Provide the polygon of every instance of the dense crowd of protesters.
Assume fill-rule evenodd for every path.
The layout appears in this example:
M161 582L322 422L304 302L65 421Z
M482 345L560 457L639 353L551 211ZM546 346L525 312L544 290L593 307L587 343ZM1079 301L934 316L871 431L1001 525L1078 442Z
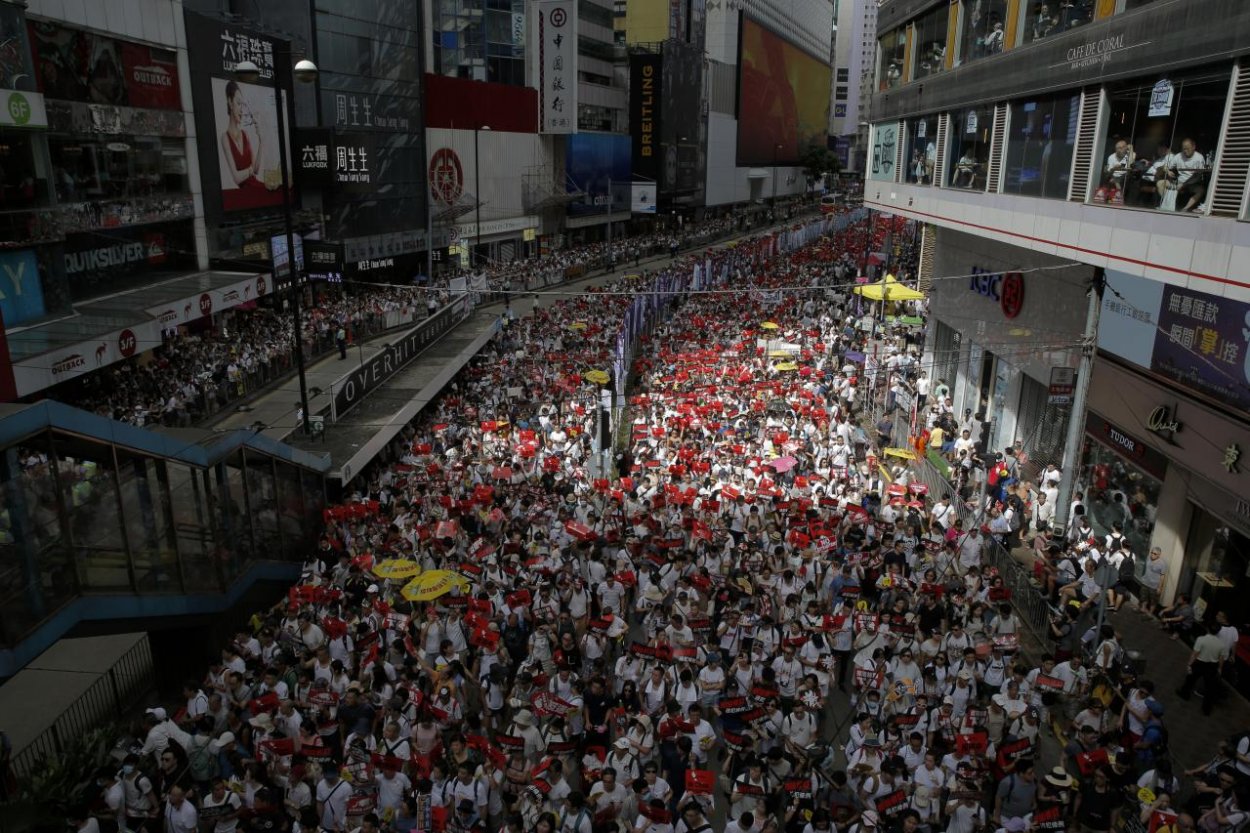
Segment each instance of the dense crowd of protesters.
M327 512L325 534L287 598L239 632L202 679L189 679L179 703L148 710L145 738L120 765L97 772L98 800L72 814L78 830L254 831L485 831L489 833L798 833L1108 831L1132 816L1142 828L1157 817L1174 833L1233 831L1244 823L1250 744L1244 736L1198 771L1172 772L1161 703L1149 682L1079 652L1026 662L1009 593L983 559L976 532L937 519L923 487L883 478L878 445L858 424L874 395L863 368L866 355L915 357L909 338L870 327L839 275L862 248L862 230L852 227L783 253L772 234L675 260L667 269L726 276L728 290L691 294L662 309L633 361L626 453L606 469L592 458L598 388L585 374L607 366L624 310L655 274L622 279L512 322L408 431L397 458L368 472L357 495ZM1117 715L1093 697L1095 679L1121 684L1126 703ZM1071 740L1048 762L1043 742L1055 728Z

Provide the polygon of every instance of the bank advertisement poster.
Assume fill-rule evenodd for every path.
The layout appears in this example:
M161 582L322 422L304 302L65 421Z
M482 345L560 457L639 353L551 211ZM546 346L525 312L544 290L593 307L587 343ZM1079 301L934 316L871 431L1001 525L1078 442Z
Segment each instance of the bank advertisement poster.
M1250 410L1250 304L1193 289L1166 284L1114 270L1106 270L1108 289L1104 294L1098 340L1098 348L1236 410Z
M792 164L797 162L803 149L814 143L824 148L827 140L831 74L827 62L811 55L750 19L744 19L741 34L741 74L738 122L738 165Z
M610 202L612 211L624 210L629 197L631 151L630 136L622 134L579 132L568 137L565 157L568 188L571 193L580 193L582 197L568 206L568 215L575 216L606 213Z

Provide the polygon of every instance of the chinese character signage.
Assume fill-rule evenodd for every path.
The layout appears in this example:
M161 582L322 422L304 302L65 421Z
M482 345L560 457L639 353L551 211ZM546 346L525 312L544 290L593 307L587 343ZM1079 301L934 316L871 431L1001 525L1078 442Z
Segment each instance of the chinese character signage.
M1098 341L1100 348L1171 380L1184 387L1239 410L1250 410L1250 304L1194 290L1107 270L1108 291L1104 294Z
M536 36L538 41L534 54L538 63L539 95L539 129L542 134L568 134L577 132L577 5L575 0L538 0L531 7L537 14Z
M312 242L304 242L304 254L308 280L322 280L334 283L341 283L343 279L344 261L344 251L341 243Z
M336 133L334 141L334 156L331 161L332 181L339 190L367 192L373 191L376 184L377 163L374 136L369 133Z
M333 163L334 145L330 130L321 128L311 128L299 130L295 149L296 157L295 163L299 182L302 187L322 187L330 183Z

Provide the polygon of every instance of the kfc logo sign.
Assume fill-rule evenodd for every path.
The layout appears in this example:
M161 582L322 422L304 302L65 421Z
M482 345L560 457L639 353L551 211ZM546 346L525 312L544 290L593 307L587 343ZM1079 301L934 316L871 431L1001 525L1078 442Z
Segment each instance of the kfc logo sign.
M123 358L128 358L134 355L137 347L137 338L133 331L129 329L125 329L119 334L117 347L120 354Z
M199 307L201 316L208 316L212 314L213 306L213 300L211 295L207 293L203 293L200 297L199 302Z

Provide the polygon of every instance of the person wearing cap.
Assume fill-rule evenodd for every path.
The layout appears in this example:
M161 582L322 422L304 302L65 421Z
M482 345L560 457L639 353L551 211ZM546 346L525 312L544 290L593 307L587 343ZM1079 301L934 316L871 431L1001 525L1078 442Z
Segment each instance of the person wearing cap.
M149 727L139 754L143 757L162 752L167 748L171 741L177 743L181 749L185 751L190 748L191 736L180 728L174 721L169 718L164 707L155 707L145 710L145 718Z

